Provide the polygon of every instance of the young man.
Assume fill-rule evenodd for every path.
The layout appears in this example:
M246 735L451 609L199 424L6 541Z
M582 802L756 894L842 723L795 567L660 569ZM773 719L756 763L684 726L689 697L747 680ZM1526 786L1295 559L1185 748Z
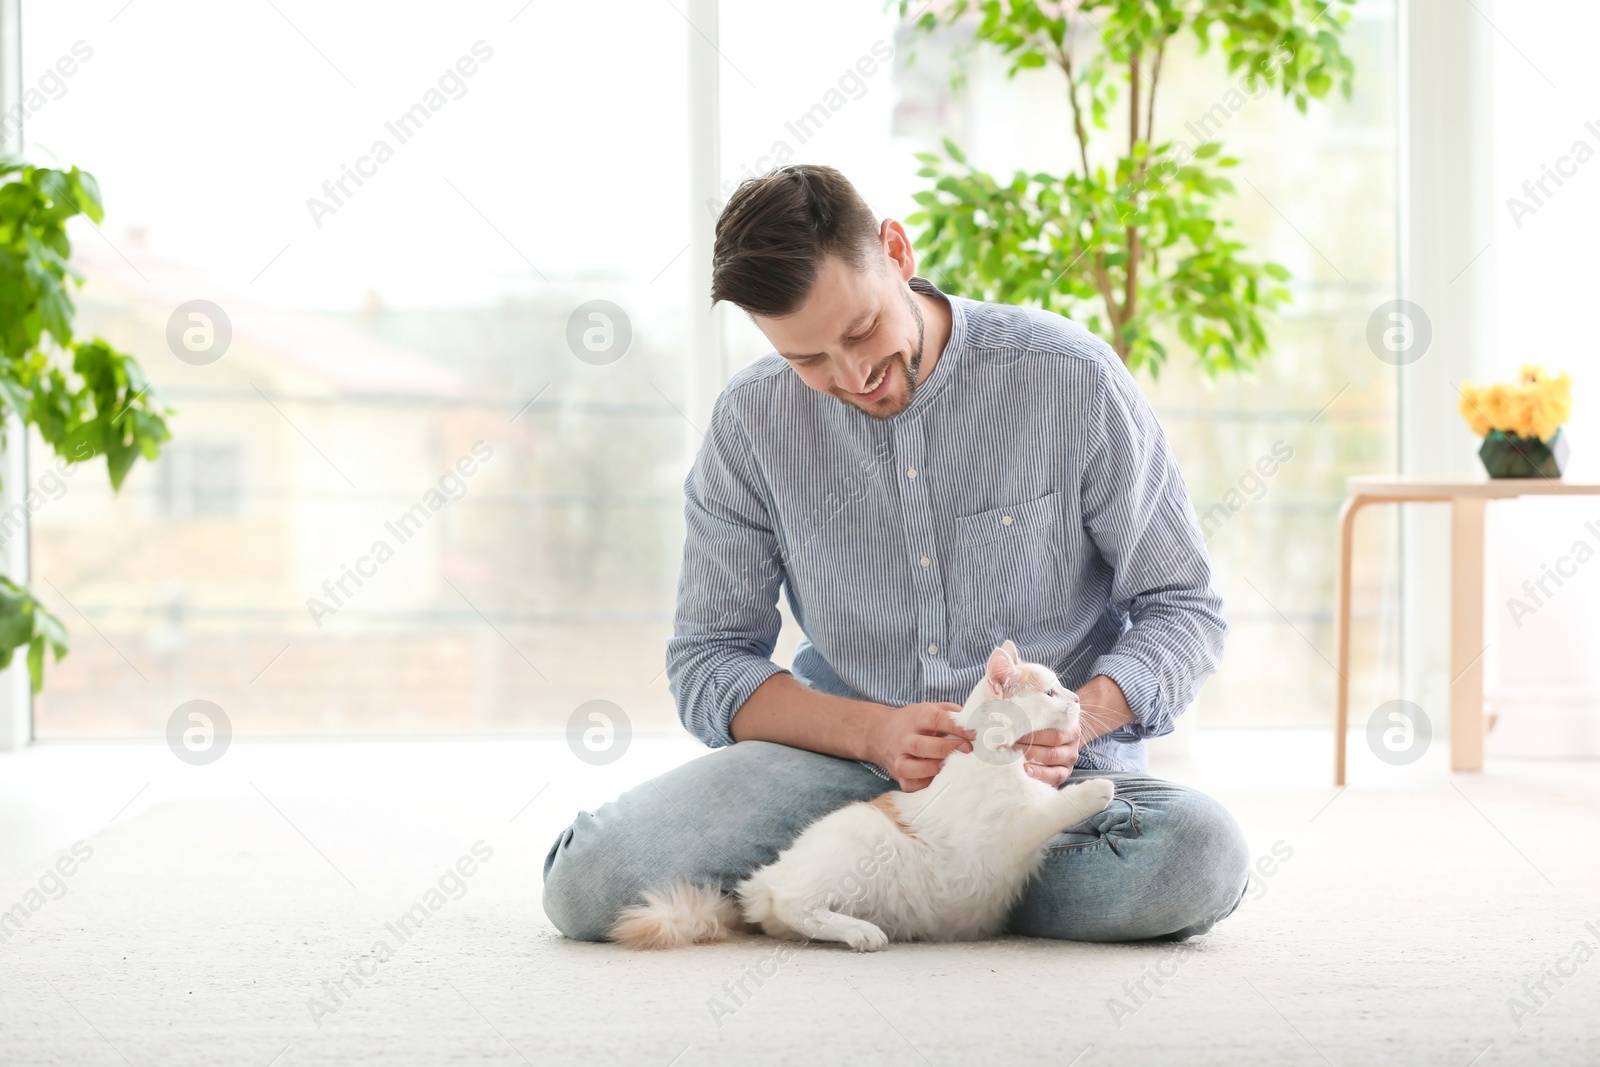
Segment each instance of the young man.
M1117 797L1106 811L1059 834L1010 922L1016 934L1096 941L1192 937L1234 910L1247 884L1247 847L1232 816L1202 793L1146 776L1143 738L1167 733L1219 660L1227 628L1185 487L1158 422L1131 376L1107 344L1057 314L945 295L915 273L915 254L900 222L879 221L845 178L830 167L791 165L741 185L717 220L712 297L742 307L777 349L733 376L719 397L686 486L687 539L667 668L682 722L716 751L642 785L578 820L558 838L545 861L544 910L566 936L602 940L620 910L675 879L729 887L783 850L808 823L847 803L927 787L950 751L971 748L946 715L968 697L993 649L1011 638L1025 660L1048 664L1079 694L1084 716L1075 735L1043 730L1023 738L1027 771L1053 786L1094 776L1113 779ZM780 586L804 635L788 671L770 661L780 628Z

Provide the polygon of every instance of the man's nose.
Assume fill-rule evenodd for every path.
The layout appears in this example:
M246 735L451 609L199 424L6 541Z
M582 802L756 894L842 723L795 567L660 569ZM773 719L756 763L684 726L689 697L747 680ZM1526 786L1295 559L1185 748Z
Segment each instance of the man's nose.
M846 389L857 392L864 392L867 384L871 379L876 368L872 362L867 360L854 360L849 365L845 373L843 383Z

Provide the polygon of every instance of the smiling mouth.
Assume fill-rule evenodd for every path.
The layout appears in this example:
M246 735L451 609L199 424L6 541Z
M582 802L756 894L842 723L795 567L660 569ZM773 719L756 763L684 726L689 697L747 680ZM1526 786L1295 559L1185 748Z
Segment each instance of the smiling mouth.
M892 360L885 362L876 375L867 383L868 387L861 391L847 390L856 396L868 397L877 392L886 382L891 366Z

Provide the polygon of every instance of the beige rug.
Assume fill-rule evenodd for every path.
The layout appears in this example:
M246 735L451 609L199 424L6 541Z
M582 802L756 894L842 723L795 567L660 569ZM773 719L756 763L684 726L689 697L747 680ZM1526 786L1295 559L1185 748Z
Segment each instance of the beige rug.
M0 927L0 1063L290 1066L318 1064L957 1064L990 1063L1236 1065L1600 1064L1600 805L1592 788L1471 776L1424 791L1227 793L1267 871L1240 912L1191 946L1087 945L1014 939L959 946L897 946L871 957L816 946L782 954L765 941L646 956L560 939L538 908L538 871L551 837L572 813L542 802L511 822L430 807L274 798L171 802L111 826L58 870L42 863L0 879L0 907L27 912Z

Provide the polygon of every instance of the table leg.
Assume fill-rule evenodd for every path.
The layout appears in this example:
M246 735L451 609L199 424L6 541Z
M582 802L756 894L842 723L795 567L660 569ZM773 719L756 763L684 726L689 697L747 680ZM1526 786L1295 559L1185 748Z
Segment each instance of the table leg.
M1370 501L1370 497L1348 497L1341 508L1339 520L1339 559L1336 583L1336 657L1335 784L1342 786L1346 780L1346 767L1349 699L1352 562L1354 522L1359 509Z
M1483 685L1484 619L1484 531L1485 499L1457 497L1452 502L1450 685L1449 692L1451 767L1455 771L1482 770L1484 743Z

